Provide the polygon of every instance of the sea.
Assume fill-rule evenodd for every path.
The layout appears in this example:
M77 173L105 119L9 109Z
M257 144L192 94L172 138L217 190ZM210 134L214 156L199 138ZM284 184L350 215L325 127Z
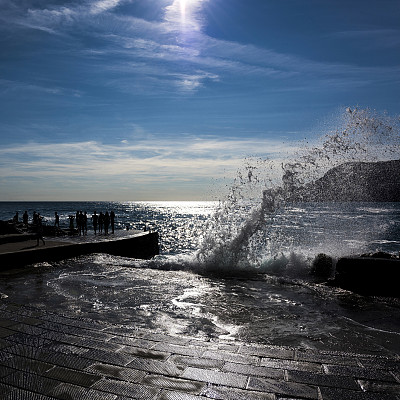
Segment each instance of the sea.
M91 214L114 210L116 217L116 231L130 229L158 231L160 254L149 260L132 259L99 253L61 261L36 264L22 270L7 271L0 274L0 301L27 305L74 318L98 320L148 331L212 341L217 340L297 347L330 351L358 352L383 355L400 353L400 297L364 296L328 285L310 273L313 260L322 253L332 257L334 263L342 256L357 255L382 251L398 257L400 249L400 203L326 203L306 203L290 201L298 189L321 176L331 168L344 163L396 159L400 158L400 121L367 109L347 108L320 138L304 145L298 154L263 160L246 158L224 193L210 201L40 202L0 202L0 220L9 220L18 210L20 218L26 210L31 218L34 211L41 213L45 224L54 225L54 213L58 211L61 227L69 227L69 216L81 210ZM94 235L89 218L88 236Z
M173 335L183 335L206 340L226 340L317 349L367 352L373 354L387 354L400 351L400 301L395 298L364 296L329 286L315 279L309 272L315 256L322 252L336 259L341 256L383 251L398 255L400 248L400 203L315 203L287 206L275 212L271 219L262 244L247 246L239 260L215 250L212 260L209 254L222 235L209 230L215 226L215 214L221 211L221 205L215 201L154 202L0 202L0 220L11 219L17 210L21 216L26 209L31 217L34 210L42 215L46 224L54 225L54 211L59 213L61 227L68 227L68 216L80 209L90 214L114 210L116 217L116 230L133 229L158 231L159 237L160 255L150 260L131 259L104 254L94 254L57 262L36 264L27 269L0 274L1 301L23 304L77 318L92 319ZM276 243L267 251L259 251L262 246L268 247L271 241L280 243L279 250ZM88 236L94 235L89 218Z

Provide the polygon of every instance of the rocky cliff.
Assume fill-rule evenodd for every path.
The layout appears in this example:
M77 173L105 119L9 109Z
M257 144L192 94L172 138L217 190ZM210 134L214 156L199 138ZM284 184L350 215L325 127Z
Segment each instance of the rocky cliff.
M342 201L369 202L400 202L400 160L393 160L382 162L358 162L346 163L331 169L321 178L301 190L297 200L308 201L331 201L338 202Z

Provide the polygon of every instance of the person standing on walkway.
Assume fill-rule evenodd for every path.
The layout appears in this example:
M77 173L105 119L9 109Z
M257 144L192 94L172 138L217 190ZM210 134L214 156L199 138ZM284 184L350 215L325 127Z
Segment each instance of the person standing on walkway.
M104 218L104 214L101 212L100 212L98 220L99 226L99 234L102 234L103 230Z
M45 244L45 242L43 236L43 230L42 221L43 217L41 217L38 213L37 224L37 246L39 246L39 240L41 240L43 244L44 246Z
M58 227L59 229L59 216L57 212L55 212L55 219L54 226Z
M110 213L110 221L112 234L114 234L115 222L115 214L113 210Z
M23 224L27 226L28 225L28 221L29 217L28 218L28 213L26 210L23 215Z
M110 219L108 211L107 210L104 216L104 232L107 236L108 235L108 231L110 222Z
M92 214L92 221L94 232L95 236L96 235L98 223L99 216L97 214L95 209L93 216Z
M87 219L88 221L87 213L88 212L84 211L83 216L83 229L84 235L87 235Z

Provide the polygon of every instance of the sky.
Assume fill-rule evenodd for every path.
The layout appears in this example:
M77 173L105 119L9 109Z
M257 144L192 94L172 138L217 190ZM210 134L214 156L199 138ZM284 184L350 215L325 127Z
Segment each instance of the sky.
M400 115L400 2L396 0L108 0L0 0L0 201L27 200L207 200L229 181L247 157L277 159L295 150L300 141L310 136L317 126L346 107L366 107L393 115Z

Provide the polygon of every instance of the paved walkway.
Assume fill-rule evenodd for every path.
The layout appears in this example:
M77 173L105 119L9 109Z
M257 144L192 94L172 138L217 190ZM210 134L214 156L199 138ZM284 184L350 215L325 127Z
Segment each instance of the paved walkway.
M250 345L234 342L206 342L187 337L177 337L162 335L125 326L115 325L88 320L73 319L40 310L18 305L4 303L0 305L0 399L24 399L47 400L54 399L101 400L153 399L158 400L197 400L201 399L246 400L310 399L323 400L400 400L400 376L398 355L392 358L367 355L317 351L284 347Z

